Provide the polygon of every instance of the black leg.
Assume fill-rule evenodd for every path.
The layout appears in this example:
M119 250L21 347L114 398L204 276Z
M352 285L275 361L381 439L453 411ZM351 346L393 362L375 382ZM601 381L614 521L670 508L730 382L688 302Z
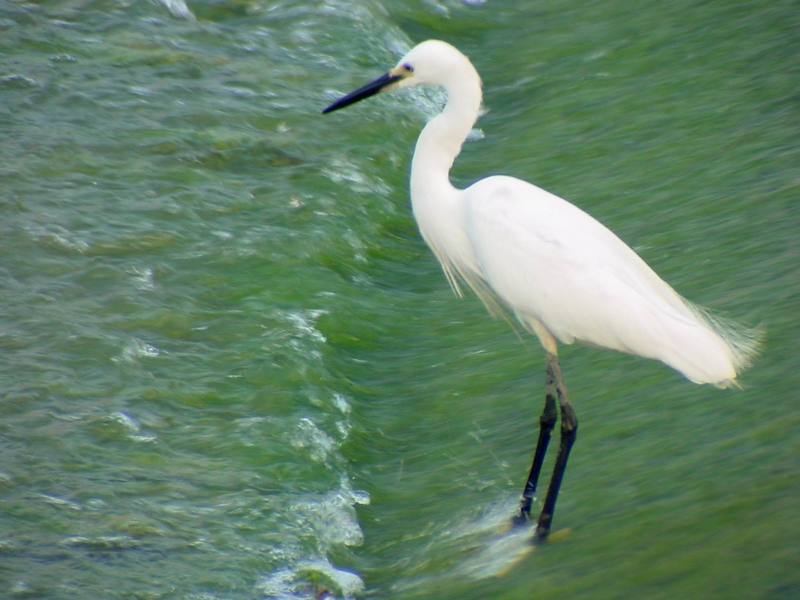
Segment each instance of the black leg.
M553 428L557 419L556 404L556 393L555 375L552 368L551 361L548 361L546 395L544 409L540 417L539 437L537 442L532 464L524 490L519 513L514 520L514 525L520 525L529 521L532 501L535 496L538 481Z
M536 532L536 538L543 541L548 536L552 522L557 498L571 449L576 437L578 424L574 410L569 401L557 357L553 355L548 355L548 370L554 373L556 389L561 411L561 434L559 451L543 507L539 517Z

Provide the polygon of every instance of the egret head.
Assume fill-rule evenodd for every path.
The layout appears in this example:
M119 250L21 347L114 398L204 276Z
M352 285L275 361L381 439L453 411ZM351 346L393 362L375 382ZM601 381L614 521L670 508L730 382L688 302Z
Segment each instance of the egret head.
M468 58L453 46L446 42L438 40L428 40L419 44L407 53L389 73L402 76L397 87L406 87L416 85L439 85L447 87L454 79L463 78L467 72L476 73Z
M328 113L339 109L381 92L418 85L441 85L447 87L459 78L464 76L466 70L478 76L468 58L450 44L437 40L428 40L417 45L400 60L394 68L368 84L346 95L333 103L321 112Z

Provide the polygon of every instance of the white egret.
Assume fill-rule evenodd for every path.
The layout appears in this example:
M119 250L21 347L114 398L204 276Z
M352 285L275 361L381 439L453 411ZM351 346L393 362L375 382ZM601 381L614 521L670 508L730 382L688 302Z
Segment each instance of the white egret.
M547 354L546 396L535 453L516 523L528 521L539 475L560 404L561 421L560 447L546 497L537 522L536 537L543 540L550 530L559 488L579 423L568 398L557 355L557 340L567 344L577 341L662 361L696 383L730 386L757 351L757 340L749 332L722 325L683 299L630 248L597 220L563 199L522 180L505 176L489 176L460 191L451 184L448 173L478 115L482 99L481 79L469 59L449 43L430 39L417 45L386 74L326 107L326 114L383 91L418 85L442 86L448 94L444 110L423 128L416 145L411 168L410 189L413 212L423 237L439 261L456 295L461 295L460 282L466 282L493 313L503 306L539 339Z

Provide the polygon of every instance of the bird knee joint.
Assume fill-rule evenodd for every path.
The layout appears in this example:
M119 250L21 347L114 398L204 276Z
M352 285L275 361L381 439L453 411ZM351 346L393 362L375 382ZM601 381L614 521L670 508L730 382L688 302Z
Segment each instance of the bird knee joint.
M576 433L578 428L578 421L574 409L569 405L563 405L561 412L561 428L562 434L571 434L573 437Z
M545 428L551 430L554 426L557 420L557 413L554 408L549 410L545 408L545 410L540 417L539 422L541 428Z

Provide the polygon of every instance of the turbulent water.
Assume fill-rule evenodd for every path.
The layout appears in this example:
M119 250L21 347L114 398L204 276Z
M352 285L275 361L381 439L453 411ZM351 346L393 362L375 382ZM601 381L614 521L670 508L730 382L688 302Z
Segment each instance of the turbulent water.
M797 598L800 594L800 446L798 408L800 316L800 157L798 153L800 10L796 2L536 3L498 1L204 1L56 0L0 2L0 457L0 596L12 598L427 598ZM483 76L486 110L453 172L460 186L493 172L523 177L573 201L615 230L685 297L767 333L763 351L736 391L694 386L661 364L590 348L564 348L561 359L581 426L562 490L552 543L533 548L529 531L506 534L529 464L543 393L543 354L536 341L487 316L479 300L454 298L409 211L407 177L415 135L442 102L440 93L388 94L323 118L319 111L333 99L379 75L418 40L444 38L467 53Z

